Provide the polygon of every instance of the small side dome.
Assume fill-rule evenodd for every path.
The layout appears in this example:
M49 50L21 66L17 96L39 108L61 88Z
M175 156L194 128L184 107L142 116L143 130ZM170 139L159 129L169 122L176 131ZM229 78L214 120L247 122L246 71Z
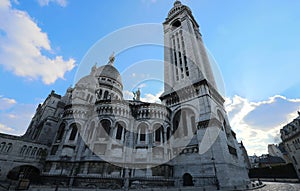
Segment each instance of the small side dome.
M97 84L97 82L94 76L90 75L88 75L82 78L76 83L76 87L88 88L93 90L94 89L96 88Z

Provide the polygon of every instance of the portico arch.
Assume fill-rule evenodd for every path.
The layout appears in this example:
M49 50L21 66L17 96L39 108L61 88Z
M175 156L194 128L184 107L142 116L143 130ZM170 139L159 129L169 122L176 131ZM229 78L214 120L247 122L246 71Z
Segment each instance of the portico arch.
M13 180L19 180L19 178L29 179L31 183L38 183L40 180L40 170L37 168L33 166L29 165L23 165L15 167L8 172L7 177L8 179Z

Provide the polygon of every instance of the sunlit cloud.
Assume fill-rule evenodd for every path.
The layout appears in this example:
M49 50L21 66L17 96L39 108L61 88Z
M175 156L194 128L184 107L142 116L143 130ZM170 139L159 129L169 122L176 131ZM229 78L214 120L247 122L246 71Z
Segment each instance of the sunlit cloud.
M140 89L148 86L147 85L146 83L141 83L143 84L138 85L138 89L139 87Z
M0 133L11 133L15 130L5 125L0 123Z
M12 8L9 0L2 0L0 4L0 64L7 70L12 71L15 75L23 77L30 80L35 80L41 78L45 84L50 84L55 82L59 78L64 79L64 74L67 72L72 70L75 66L75 60L71 58L66 61L61 55L55 55L50 43L48 36L25 11L22 11ZM44 53L48 53L50 55L45 55Z
M3 110L9 109L10 108L14 105L16 104L16 100L8 98L2 97L0 95L0 111Z
M123 98L126 100L132 100L134 96L133 92L126 90L124 91L123 92Z
M156 93L158 94L154 94L148 93L144 95L146 96L142 97L141 96L141 101L145 102L154 103L161 103L160 99L159 98L163 92L162 91L160 92Z
M300 99L289 99L285 97L280 95L275 96L271 97L266 100L258 102L252 102L246 99L239 96L235 96L231 99L227 97L225 104L233 130L236 131L238 139L242 140L248 151L248 155L267 153L267 145L273 143L277 143L281 142L279 130L285 125L291 121L297 116L297 112L300 108Z

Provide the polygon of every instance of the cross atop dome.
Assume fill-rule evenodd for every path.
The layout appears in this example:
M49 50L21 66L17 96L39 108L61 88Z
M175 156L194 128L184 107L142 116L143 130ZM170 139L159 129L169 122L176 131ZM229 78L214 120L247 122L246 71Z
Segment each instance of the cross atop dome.
M182 5L181 1L177 0L174 2L174 6L178 6Z
M114 65L115 56L114 55L114 51L111 56L110 55L108 65Z

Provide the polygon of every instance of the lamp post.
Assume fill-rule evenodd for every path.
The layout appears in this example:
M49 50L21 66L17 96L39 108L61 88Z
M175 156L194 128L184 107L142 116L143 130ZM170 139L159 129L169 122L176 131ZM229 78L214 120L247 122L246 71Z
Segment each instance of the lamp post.
M63 171L64 170L64 166L66 161L69 160L69 156L68 156L64 155L66 156L61 156L60 159L61 163L61 167L60 176L59 176L61 179ZM59 185L57 182L56 186L55 191L58 191Z

